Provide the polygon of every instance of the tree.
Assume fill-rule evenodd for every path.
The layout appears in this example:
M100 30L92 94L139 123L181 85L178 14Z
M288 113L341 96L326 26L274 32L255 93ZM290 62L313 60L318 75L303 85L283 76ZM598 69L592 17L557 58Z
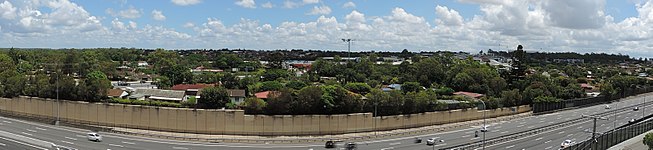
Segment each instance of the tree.
M259 91L277 91L283 88L284 87L280 82L276 81L265 81L267 82L262 82L260 86Z
M166 76L160 76L154 79L155 83L159 89L167 89L171 87L172 87L172 81Z
M11 57L3 53L0 53L0 69L1 71L14 70L15 68L15 64Z
M243 108L246 114L261 114L263 113L263 109L267 106L267 104L264 100L256 98L257 97L252 97L245 99L245 101L243 103Z
M211 87L203 88L201 91L200 97L201 97L197 103L200 108L209 109L214 109L221 108L226 106L226 104L230 102L229 95L226 89L223 87L217 86L219 87Z
M308 85L304 82L300 80L293 80L289 82L285 84L285 86L292 89L299 90L307 86Z
M514 90L503 91L501 95L501 97L503 104L504 107L517 106L515 105L521 104L522 97L518 89L512 89Z
M324 113L324 111L319 111L324 109L324 105L326 104L322 100L323 93L322 88L321 88L317 86L307 86L309 87L305 87L298 91L297 96L297 98L293 100L292 104L291 102L293 114L305 114Z
M497 76L489 80L489 82L487 85L489 86L490 94L492 95L499 96L503 90L507 87L507 83L505 79L502 78Z
M289 75L288 71L281 69L267 69L263 75L262 76L264 81L272 81L276 80L280 78L288 78L289 76Z
M4 82L4 86L5 86L3 91L4 91L2 96L5 97L9 98L16 97L23 94L23 90L25 86L26 80L25 76L22 74L17 74L9 78Z
M288 114L290 113L291 105L290 105L293 100L292 92L290 89L284 88L279 91L279 95L268 98L267 103L267 105L264 110L266 114L271 115L283 115Z
M648 146L649 150L652 149L653 149L653 133L647 133L644 138L643 141L644 144Z
M372 88L367 83L363 83L351 82L345 85L344 88L352 92L364 95L368 93L369 93Z
M421 83L415 82L405 82L401 85L401 89L404 93L415 92L419 92L421 87L420 84Z
M466 73L458 73L453 79L452 84L453 88L459 91L468 91L468 86L474 84L475 82L473 78Z
M85 83L87 88L86 95L87 93L86 99L87 101L91 101L92 102L101 100L106 98L107 91L111 86L110 82L107 78L107 76L102 72L98 71L94 71L86 75Z

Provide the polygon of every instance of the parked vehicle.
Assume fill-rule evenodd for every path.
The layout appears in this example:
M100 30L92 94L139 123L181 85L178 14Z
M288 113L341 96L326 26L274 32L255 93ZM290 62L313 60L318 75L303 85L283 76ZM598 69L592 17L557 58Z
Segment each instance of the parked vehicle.
M97 133L93 132L91 132L87 134L87 136L88 140L92 141L101 142L102 140L102 136Z

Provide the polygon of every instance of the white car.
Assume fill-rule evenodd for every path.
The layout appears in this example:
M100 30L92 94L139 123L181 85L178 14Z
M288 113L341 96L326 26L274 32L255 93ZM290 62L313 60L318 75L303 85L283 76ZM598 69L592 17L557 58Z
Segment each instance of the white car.
M610 105L605 105L605 109L610 109L611 108Z
M561 148L565 148L571 146L573 144L571 140L566 140L561 143Z
M435 138L429 138L426 142L427 145L434 145L436 140Z
M482 126L480 130L482 132L487 132L488 130L488 126Z
M102 136L97 133L93 132L91 132L87 134L87 136L88 140L92 141L101 142L102 140Z

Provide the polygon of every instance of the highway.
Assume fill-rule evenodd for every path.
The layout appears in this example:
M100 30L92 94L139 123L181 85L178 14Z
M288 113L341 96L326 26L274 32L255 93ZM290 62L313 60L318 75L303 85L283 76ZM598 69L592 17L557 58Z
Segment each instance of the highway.
M85 136L88 130L24 121L0 116L0 131L3 131L61 145L78 149L110 149L114 150L127 149L162 149L180 150L191 149L220 149L233 150L269 149L314 150L325 149L323 143L291 144L252 144L230 143L214 143L192 142L152 138L110 133L102 133L104 140L100 142L88 141ZM482 140L482 133L479 131L479 137L474 137L474 132L478 130L480 125L453 131L433 133L424 135L402 137L360 142L356 142L359 149L385 150L394 149L420 150L438 149ZM489 130L486 134L486 139L492 138L541 127L557 124L561 122L580 118L581 114L593 114L616 109L615 104L609 104L614 108L606 110L604 105L599 105L543 115L533 116L507 121L489 124ZM566 139L580 141L589 138L590 134L584 131L591 126L591 122L585 122L580 124L554 130L541 134L495 145L487 145L487 149L544 149L559 148L561 142ZM641 117L641 111L653 112L653 107L647 107L636 112L626 111L620 113L617 122L621 124L634 117ZM620 101L618 108L634 105L643 102L643 96ZM610 117L608 121L599 121L597 125L600 132L612 129L614 119ZM426 146L425 141L429 138L435 138L445 142L438 142L434 147ZM414 143L414 138L423 138L423 143ZM11 141L2 144L10 145Z

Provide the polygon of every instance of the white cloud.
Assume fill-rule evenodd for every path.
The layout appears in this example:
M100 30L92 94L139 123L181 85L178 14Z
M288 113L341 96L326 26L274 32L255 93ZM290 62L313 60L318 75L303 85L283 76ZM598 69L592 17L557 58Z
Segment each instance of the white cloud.
M599 28L606 24L606 17L603 11L605 6L606 1L594 0L575 0L571 1L567 0L549 0L547 1L543 1L543 8L547 13L547 19L551 21L552 24L559 27L574 29L584 29Z
M132 19L140 18L141 16L142 11L140 10L138 10L132 6L131 5L128 9L117 11L119 12L115 12L112 8L108 8L104 11L108 14L114 17L118 17Z
M186 28L191 28L195 27L195 23L194 25L192 22L188 22L184 24L183 27Z
M17 8L15 8L9 1L5 1L1 3L0 4L0 17L4 19L13 19L17 16L16 12Z
M326 15L330 14L332 10L331 9L330 7L326 6L314 6L312 10L308 13L306 14L311 15Z
M184 6L193 5L201 3L201 0L172 0L170 1L177 5Z
M166 20L166 16L163 15L162 11L156 10L154 10L150 13L152 14L152 18L155 20L162 21Z
M137 23L132 21L129 21L129 27L133 29L137 28Z
M303 0L303 4L314 4L319 3L319 0Z
M300 6L300 4L293 1L287 0L285 1L284 2L284 8L295 8Z
M261 5L263 8L273 8L274 6L272 3L268 1L268 2L265 3Z
M357 5L353 2L349 1L349 2L344 3L342 7L345 8L355 8L356 6Z
M234 3L237 5L241 6L245 8L256 8L256 4L254 0L238 0Z
M451 10L444 6L437 5L435 9L436 10L436 14L438 18L436 21L437 24L447 25L454 26L459 26L463 24L463 19L458 12L452 9Z

